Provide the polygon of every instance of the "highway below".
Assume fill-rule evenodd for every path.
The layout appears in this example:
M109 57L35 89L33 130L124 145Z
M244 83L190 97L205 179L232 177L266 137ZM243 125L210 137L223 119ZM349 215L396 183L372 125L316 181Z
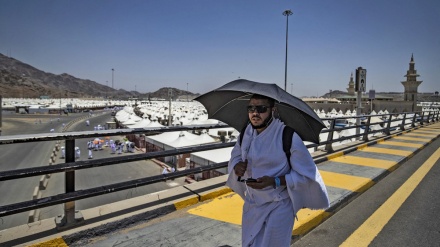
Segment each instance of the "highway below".
M101 167L81 170L75 172L75 190L79 190L97 187L114 183L122 182L161 174L163 168L154 162L149 160L144 160ZM170 181L157 183L128 190L111 193L87 199L76 201L76 211L99 206L114 202L123 200L142 195L149 194L168 189L172 187L183 185L185 183L184 178L180 178ZM112 117L109 112L104 114L97 114L89 119L90 125L86 125L85 120L74 123L67 131L86 131L93 130L96 125L105 126L106 122L112 121ZM64 173L52 174L47 187L42 194L45 197L64 193ZM45 208L40 210L39 219L51 218L55 216L63 214L64 204ZM128 153L124 151L122 154L111 154L109 147L104 147L103 150L96 151L92 151L93 159L108 158L123 155L130 155L142 153L138 149L133 153ZM79 147L81 151L81 156L78 160L88 160L88 155L87 142L93 139L80 139L75 141L75 146ZM123 141L124 136L114 137L110 139ZM59 153L57 157L57 163L64 162ZM60 144L64 147L64 141ZM101 139L105 139L104 135Z
M151 161L138 161L129 163L76 171L75 178L75 189L78 190L145 177L161 174L163 168ZM56 132L61 132L64 124L79 118L90 115L87 113L76 113L67 115L32 115L5 113L3 119L2 135L16 135L42 133L49 133L52 129ZM40 142L5 145L0 145L0 171L10 170L48 165L50 157L56 144L54 140L46 142ZM76 202L76 209L79 210L93 207L167 189L184 184L184 177L175 180L139 187L134 189L112 193L88 199L84 199ZM13 203L31 200L35 189L39 184L40 176L0 182L0 205L5 205ZM86 127L85 120L78 121L71 125L67 131L80 131L93 130L98 124L103 126L112 119L110 112L102 114L98 112L88 118L90 125ZM64 193L64 173L51 174L46 190L40 190L42 198L58 194ZM29 223L29 211L14 215L0 218L0 230ZM38 210L38 219L51 218L63 214L64 205L57 205ZM79 147L81 152L80 160L88 160L87 139L75 140L75 145ZM105 147L102 151L93 151L93 159L107 158L118 154L110 154L109 148ZM61 153L57 152L56 163L63 163L65 159L61 159ZM122 141L123 136L114 138ZM129 155L135 153L124 153L120 155ZM65 145L62 140L61 145Z
M46 142L40 142L5 145L0 145L0 171L3 171L49 165L47 164L55 144L54 140ZM60 116L56 115L29 115L10 113L3 113L3 120L2 135L21 135L41 133L49 133L52 128L57 132L61 131L63 122L64 124L80 116L82 114L71 114L68 116L64 115ZM0 205L4 205L24 201L31 200L36 186L38 186L40 177L30 177L21 179L0 182ZM28 211L22 213L0 219L0 230L28 223ZM58 116L60 119L58 122Z

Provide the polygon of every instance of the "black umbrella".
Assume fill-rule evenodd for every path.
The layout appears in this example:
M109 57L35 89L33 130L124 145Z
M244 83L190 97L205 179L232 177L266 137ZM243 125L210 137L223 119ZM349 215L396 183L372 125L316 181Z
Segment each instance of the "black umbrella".
M247 106L250 98L253 94L260 94L274 99L281 119L284 123L294 129L304 141L319 143L319 136L320 132L325 126L316 114L304 101L286 92L275 84L260 83L242 79L240 79L228 83L219 88L195 98L198 101L204 105L208 112L208 117L219 120L240 131L248 122Z

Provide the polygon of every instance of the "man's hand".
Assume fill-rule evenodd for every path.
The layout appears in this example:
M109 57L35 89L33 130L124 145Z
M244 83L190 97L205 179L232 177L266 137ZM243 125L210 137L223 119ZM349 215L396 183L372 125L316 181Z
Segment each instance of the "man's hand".
M246 183L247 185L248 186L254 189L261 189L265 188L269 186L273 187L275 183L275 179L272 177L266 176L262 176L264 177L257 178L257 182L250 182Z
M243 163L242 161L237 163L234 167L234 171L236 175L240 177L243 176L247 168L247 166L248 160L246 159Z

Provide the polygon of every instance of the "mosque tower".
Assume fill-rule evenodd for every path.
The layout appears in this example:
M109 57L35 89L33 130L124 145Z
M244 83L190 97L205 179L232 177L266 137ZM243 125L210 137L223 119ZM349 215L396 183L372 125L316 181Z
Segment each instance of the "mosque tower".
M419 77L416 70L415 69L415 64L414 59L412 54L410 63L409 64L409 70L407 70L407 74L405 75L406 79L406 81L402 81L401 83L403 84L405 90L404 91L404 101L412 101L415 103L417 100L418 86L423 82L421 81L417 81L417 77Z
M353 80L353 73L351 73L350 79L347 90L349 95L355 95L355 82Z

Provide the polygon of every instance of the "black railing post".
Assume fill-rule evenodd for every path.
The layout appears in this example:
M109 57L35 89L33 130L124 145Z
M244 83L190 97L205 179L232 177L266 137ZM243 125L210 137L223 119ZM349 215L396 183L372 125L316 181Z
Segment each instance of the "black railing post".
M67 222L65 223L70 224L75 222L75 202L74 201L70 202L65 202L64 206L65 215ZM75 171L68 171L70 172L65 172L65 193L75 192ZM66 154L66 163L75 162L75 140L73 139L71 140L66 140L66 150L69 150Z
M82 216L76 218L75 201L64 202L64 216L58 216L56 219L57 227L61 228L68 227L73 225L79 221L82 220ZM76 154L77 150L75 150L75 139L66 139L65 144L65 163L70 163L75 162ZM75 170L65 172L65 193L70 193L75 192Z
M405 130L405 123L406 117L406 113L404 113L402 122L400 126L400 130L403 131Z
M367 121L367 123L366 123L364 132L363 141L367 142L368 140L368 136L369 130L371 119L371 115L369 115Z
M424 113L423 110L421 116L420 121L420 125L423 125L424 123Z
M332 147L333 133L334 133L336 118L331 120L330 128L328 134L327 142L328 142L325 147L325 149L327 153L331 153L335 151L333 149Z
M413 114L412 124L411 122L411 127L414 128L415 126L416 118L417 114L414 112L413 111L414 116Z
M390 131L391 124L392 114L389 114L389 116L386 127L384 132L385 132L386 135L390 135L391 134Z

